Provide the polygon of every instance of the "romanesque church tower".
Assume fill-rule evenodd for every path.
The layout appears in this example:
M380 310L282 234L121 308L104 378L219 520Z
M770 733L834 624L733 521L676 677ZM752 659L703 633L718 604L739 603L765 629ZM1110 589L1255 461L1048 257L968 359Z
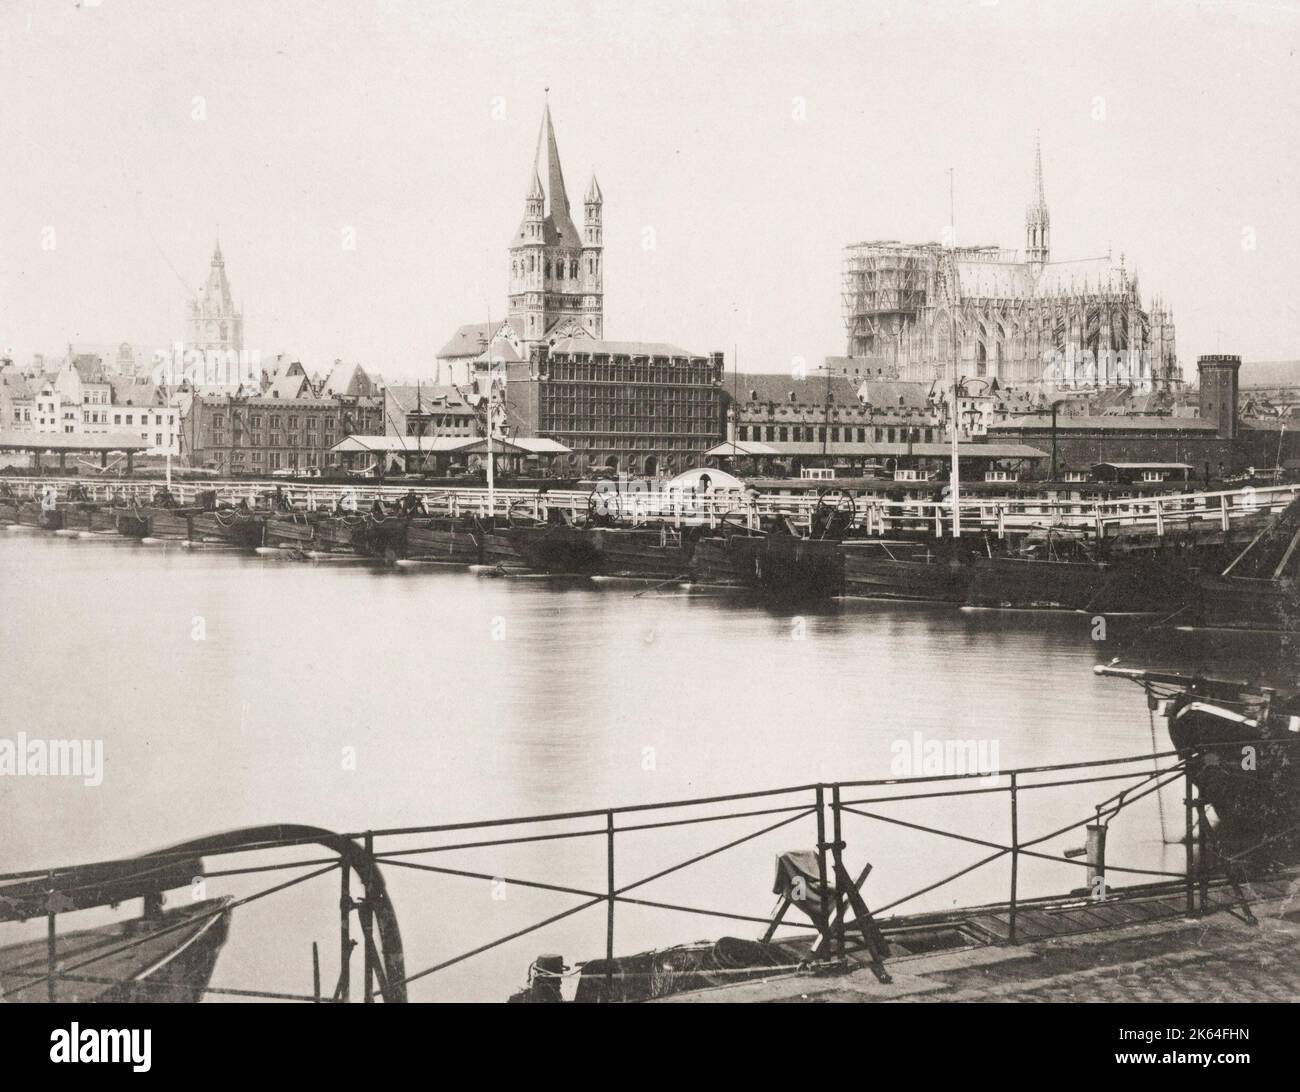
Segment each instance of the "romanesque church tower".
M236 308L226 275L224 261L218 240L215 247L207 280L197 297L189 303L188 340L187 347L200 350L241 351L244 346L243 335L244 319L242 307Z
M1041 151L1041 144L1036 140L1035 157L1034 196L1026 211L1026 244L1025 255L1027 263L1040 269L1050 261L1050 216L1044 194Z
M526 346L554 342L564 337L581 336L597 339L603 337L603 197L593 174L584 202L584 228L581 234L573 223L548 102L544 110L523 218L510 247L509 323L515 336Z

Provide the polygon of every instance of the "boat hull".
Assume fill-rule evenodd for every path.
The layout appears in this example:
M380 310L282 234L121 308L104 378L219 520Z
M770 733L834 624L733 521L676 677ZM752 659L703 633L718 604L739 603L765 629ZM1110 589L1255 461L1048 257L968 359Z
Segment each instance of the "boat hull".
M515 528L504 533L528 568L541 572L587 575L601 572L602 555L590 533L583 529L562 525Z
M597 529L588 532L601 557L600 572L610 576L651 579L670 579L688 574L695 543L695 537L670 528L650 529Z
M920 543L900 542L855 542L850 540L843 543L843 594L852 597L866 597L955 604L965 603L972 575L970 566L956 562L952 555Z
M184 509L153 507L143 510L149 521L149 537L184 540L193 538L190 525L191 513Z
M449 518L445 519L435 517L411 519L406 530L405 556L411 559L470 565L483 561L482 536L465 521Z
M191 534L196 539L207 541L228 543L242 548L253 549L263 544L265 517L246 514L242 512L217 510L197 514L190 519Z

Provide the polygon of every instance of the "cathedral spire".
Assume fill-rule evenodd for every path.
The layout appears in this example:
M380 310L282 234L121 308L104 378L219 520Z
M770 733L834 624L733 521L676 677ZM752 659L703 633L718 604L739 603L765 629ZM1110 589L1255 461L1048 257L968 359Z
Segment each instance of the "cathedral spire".
M1034 192L1036 203L1040 205L1045 205L1045 201L1043 181L1041 147L1041 141L1039 136L1036 132L1035 143L1035 188Z
M1035 142L1034 187L1033 198L1026 211L1026 259L1029 263L1040 267L1050 261L1050 216L1044 193L1041 148L1041 143L1036 133Z
M545 188L545 214L553 223L563 242L571 244L578 242L578 235L572 223L569 200L567 195L548 98L545 105L535 150L534 169L536 177L541 180Z

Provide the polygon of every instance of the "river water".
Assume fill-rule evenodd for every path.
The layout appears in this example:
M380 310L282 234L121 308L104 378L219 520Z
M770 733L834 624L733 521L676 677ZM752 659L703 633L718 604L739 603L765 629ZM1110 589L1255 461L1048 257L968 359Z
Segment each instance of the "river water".
M1223 668L1258 661L1258 648L1217 644L1126 651L1117 619L1105 634L1079 614L978 611L861 601L812 611L772 607L737 593L480 575L462 570L283 561L254 555L0 529L0 737L103 740L103 784L65 777L0 777L0 871L39 868L136 854L190 837L256 824L290 822L359 831L656 802L826 781L890 777L929 740L978 740L1003 768L1151 753L1153 731L1140 690L1090 671L1114 655ZM404 937L408 972L435 965L581 902L582 897L500 881L516 877L599 893L607 884L604 835L417 857L486 878L385 869ZM337 877L335 873L238 909L213 985L311 992L311 941L319 941L326 992L338 976ZM652 900L762 917L770 911L774 855L816 840L808 817L674 873L635 893ZM606 910L599 905L411 984L412 999L505 999L539 952L559 951L571 962L604 954ZM873 862L868 899L879 906L978 859L987 849L850 816L845 831L850 869ZM622 834L616 847L619 884L650 874L772 823L769 816ZM615 934L620 953L724 934L757 935L762 926L640 906L619 906ZM907 820L994 840L1007 837L1007 796L1003 793L892 806ZM1182 846L1165 843L1154 795L1113 824L1111 860L1151 869L1181 868ZM1083 818L1113 785L1025 797L1020 822L1022 837ZM1005 859L902 907L926 909L1006 898ZM1081 882L1071 866L1024 861L1021 890L1061 891ZM265 874L208 881L207 893L248 894L284 878ZM1175 796L1165 795L1169 830L1181 823ZM603 829L602 817L565 829ZM1057 855L1082 835L1051 844Z

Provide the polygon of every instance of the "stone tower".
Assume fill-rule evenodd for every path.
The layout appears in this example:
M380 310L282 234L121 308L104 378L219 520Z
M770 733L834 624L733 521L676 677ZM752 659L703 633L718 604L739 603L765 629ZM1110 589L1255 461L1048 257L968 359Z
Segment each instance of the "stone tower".
M1040 268L1050 260L1050 214L1045 200L1042 170L1041 146L1036 138L1035 151L1035 163L1034 196L1026 211L1026 261Z
M584 232L580 234L573 223L548 102L544 110L536 148L532 176L526 197L524 217L510 247L509 320L515 335L527 346L552 343L569 336L602 336L602 198L594 177L585 202Z
M1236 439L1238 432L1238 374L1241 362L1240 357L1233 355L1203 355L1198 358L1199 388L1199 414L1202 419L1216 423L1218 428L1217 435L1219 439Z
M197 297L190 302L187 338L187 347L201 350L240 351L244 346L243 335L244 319L242 307L236 308L226 275L224 261L218 240L215 247L207 280Z

